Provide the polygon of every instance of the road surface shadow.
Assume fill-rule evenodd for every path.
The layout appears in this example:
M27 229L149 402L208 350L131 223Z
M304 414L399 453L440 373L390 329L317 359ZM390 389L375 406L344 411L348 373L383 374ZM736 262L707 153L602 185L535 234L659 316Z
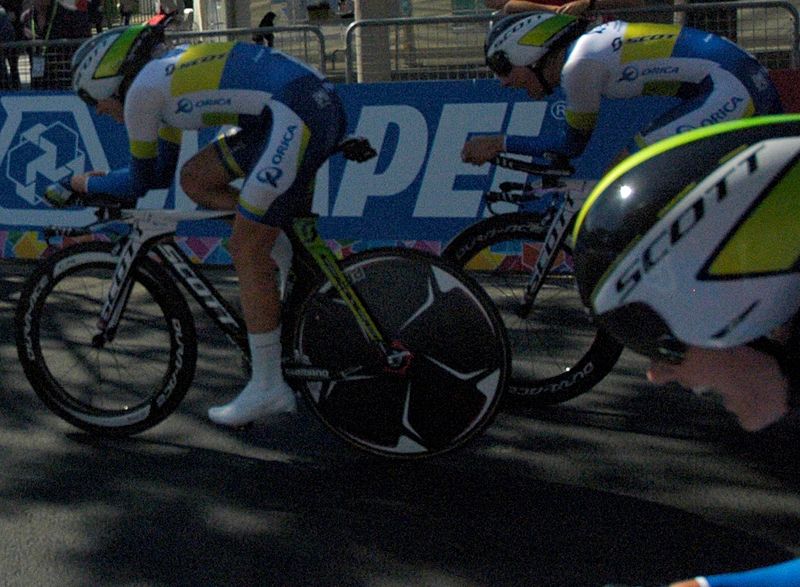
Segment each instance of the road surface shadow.
M187 445L137 439L109 441L75 433L68 436L79 454L60 454L46 471L19 471L17 483L0 491L4 503L14 502L22 510L42 504L97 509L86 521L83 548L66 550L59 556L61 564L81 569L87 584L209 585L376 585L380 584L475 585L601 585L607 582L642 584L785 561L791 554L775 544L704 521L702 517L644 500L591 489L540 481L492 460L439 459L413 463L393 463L370 458L294 461L290 458L258 459Z

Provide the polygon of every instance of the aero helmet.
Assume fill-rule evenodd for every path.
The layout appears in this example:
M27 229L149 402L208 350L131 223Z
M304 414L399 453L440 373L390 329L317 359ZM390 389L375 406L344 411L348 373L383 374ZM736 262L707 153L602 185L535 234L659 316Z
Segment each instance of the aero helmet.
M565 46L584 32L586 23L571 16L545 12L527 12L507 16L493 24L488 34L485 46L486 63L496 75L504 76L510 73L512 66L534 66L550 52Z
M90 38L79 47L72 59L72 88L85 101L93 105L99 100L115 96L123 99L128 86L135 76L149 60L153 50L164 38L164 30L162 26L152 26L143 24L127 27L117 27Z
M800 114L754 118L710 126L666 139L626 159L599 182L579 214L574 231L576 277L582 299L603 328L628 347L653 358L680 359L687 344L720 349L747 343L788 322L800 306Z

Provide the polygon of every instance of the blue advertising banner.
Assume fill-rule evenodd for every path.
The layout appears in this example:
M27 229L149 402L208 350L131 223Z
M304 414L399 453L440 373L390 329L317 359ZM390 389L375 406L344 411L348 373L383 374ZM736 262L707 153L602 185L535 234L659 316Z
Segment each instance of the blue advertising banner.
M519 172L465 164L459 159L464 140L476 134L510 133L532 135L555 132L563 122L563 102L557 93L547 101L532 102L524 92L505 89L492 80L339 85L348 113L348 133L367 137L379 151L379 157L360 165L335 156L318 172L314 195L314 211L321 216L321 230L327 239L341 243L342 251L399 243L437 249L463 227L485 214L480 194L506 180L522 181ZM0 252L3 257L37 258L46 248L38 229L53 224L79 226L92 220L92 210L53 210L39 197L46 185L75 173L124 167L129 159L125 128L106 117L98 116L72 93L33 93L7 93L0 95ZM607 103L587 151L576 162L576 179L596 180L639 127L670 104L670 100L650 98ZM219 246L226 236L222 225L187 225L184 236L198 261L227 262L228 258ZM152 191L138 203L140 208L194 209L195 205L176 184L168 190ZM215 135L220 129L184 133L181 155L182 163Z

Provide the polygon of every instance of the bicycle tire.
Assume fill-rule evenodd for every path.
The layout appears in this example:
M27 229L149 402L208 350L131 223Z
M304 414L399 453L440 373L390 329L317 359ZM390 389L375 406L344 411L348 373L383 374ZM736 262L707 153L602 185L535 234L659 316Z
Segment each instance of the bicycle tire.
M125 437L153 427L172 413L186 394L192 382L197 358L197 345L194 321L185 299L168 272L156 262L146 257L138 258L132 272L133 286L114 339L99 348L93 348L92 341L100 311L117 262L110 243L91 242L68 247L41 262L24 284L15 315L16 341L18 355L26 376L38 396L51 411L78 428L94 434Z
M482 290L458 268L438 257L402 249L377 249L349 256L341 266L386 338L413 354L406 371L387 371L382 356L360 331L353 316L328 281L320 283L305 299L296 318L292 343L293 358L302 357L312 368L349 373L339 380L293 382L317 416L341 439L373 454L402 459L426 457L452 450L478 435L493 419L507 381L510 364L507 339L498 313Z
M489 217L465 229L448 244L442 255L463 268L481 284L500 311L509 335L513 364L510 384L504 399L504 408L537 408L570 400L590 390L608 374L617 362L623 347L612 337L596 327L581 302L571 269L571 251L567 245L562 246L528 316L520 317L516 311L522 304L522 297L546 234L540 216L524 213L511 213Z

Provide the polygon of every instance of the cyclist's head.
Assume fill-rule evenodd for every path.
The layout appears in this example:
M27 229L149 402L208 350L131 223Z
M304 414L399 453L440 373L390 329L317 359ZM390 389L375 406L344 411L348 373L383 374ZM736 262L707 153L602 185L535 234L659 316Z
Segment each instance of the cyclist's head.
M83 100L92 105L103 99L114 97L124 100L127 89L137 74L151 58L154 50L164 39L164 27L144 24L127 27L119 27L108 30L85 41L78 49L72 58L72 88Z
M680 360L686 345L722 348L748 343L790 320L800 305L800 114L757 118L716 125L672 137L637 153L612 170L595 188L578 216L574 231L576 276L583 302L591 309L599 324L627 346L654 359Z
M547 55L566 46L584 32L587 23L572 16L556 14L551 12L529 12L510 15L494 23L488 34L485 46L486 63L495 75L504 77L509 75L513 66L527 66L533 68Z

